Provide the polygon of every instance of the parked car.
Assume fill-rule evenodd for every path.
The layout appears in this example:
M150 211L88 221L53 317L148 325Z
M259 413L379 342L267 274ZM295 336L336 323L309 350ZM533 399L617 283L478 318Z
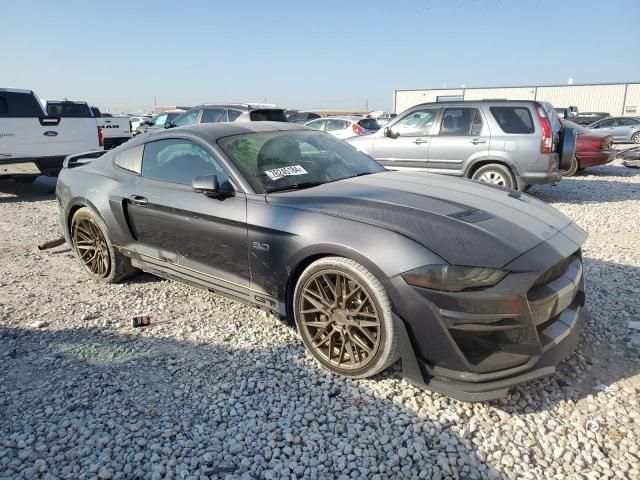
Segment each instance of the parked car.
M570 118L571 121L575 123L583 126L587 126L597 121L605 118L610 117L610 114L605 112L582 112Z
M636 117L610 117L595 122L587 126L587 128L612 135L614 142L627 143L633 143L640 144L640 118Z
M550 104L531 101L508 101L482 100L430 103L418 105L404 112L375 134L346 139L355 147L369 154L389 169L415 169L469 178L510 188L524 189L531 184L540 184L558 181L562 178L558 168L568 169L575 152L575 133L570 129L564 129Z
M97 126L94 117L48 115L45 110L41 101L33 91L29 90L0 88L0 178L12 178L18 181L31 182L40 174L53 176L57 174L62 167L63 160L68 155L81 152L100 150L102 143L101 129Z
M186 111L165 126L168 128L203 123L235 122L254 121L269 121L288 122L284 109L278 108L274 105L266 104L208 104L198 106Z
M562 119L568 119L575 116L579 114L577 106L572 106L568 107L558 107L554 108L554 109L558 116Z
M505 396L509 387L553 373L556 364L575 350L586 316L581 248L587 235L562 213L532 197L459 179L413 172L389 172L368 156L329 135L289 123L263 122L239 122L190 126L143 135L93 161L79 154L68 159L57 183L60 226L86 273L95 280L117 282L141 270L193 285L273 311L297 326L305 346L323 367L335 373L357 378L372 376L400 359L407 380L466 401L482 401Z
M316 119L321 118L321 115L313 112L309 112L299 111L300 112L295 112L287 116L289 122L293 123L304 124L312 120Z
M158 114L147 120L141 123L139 127L136 130L136 135L153 131L164 129L167 124L171 124L174 120L184 112L181 109L176 111L171 111L165 112Z
M563 176L572 176L578 171L586 168L610 163L615 157L617 151L612 148L613 137L609 134L591 130L567 120L561 120L564 126L572 127L577 132L576 149L573 160L569 169L561 171Z
M116 147L130 140L133 136L131 128L131 123L129 117L117 117L108 113L103 113L96 107L92 105L91 110L96 118L98 125L102 127L104 135L104 143L105 151Z
M130 116L131 127L131 131L134 136L137 134L137 129L141 124L150 120L152 116L132 116L131 118Z
M380 115L382 116L376 118L377 124L381 127L385 126L392 120L396 117L397 117L397 114L393 113L389 113L391 114Z
M307 127L327 132L338 138L343 139L355 136L366 135L376 132L380 128L376 120L372 118L354 117L324 117L304 124Z

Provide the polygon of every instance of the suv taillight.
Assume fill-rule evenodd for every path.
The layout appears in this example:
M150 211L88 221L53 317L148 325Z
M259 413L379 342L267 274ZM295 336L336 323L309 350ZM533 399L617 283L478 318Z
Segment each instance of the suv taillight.
M353 132L357 134L357 135L361 135L365 133L365 129L361 126L355 123L353 125L352 123L352 128Z
M102 147L104 146L104 139L103 134L102 127L98 126L97 129L98 134L98 138L99 146Z
M132 132L132 123L133 122L129 121L129 131Z
M540 122L542 126L543 134L541 145L541 153L549 154L553 152L553 135L550 121L541 105L537 105L536 109Z

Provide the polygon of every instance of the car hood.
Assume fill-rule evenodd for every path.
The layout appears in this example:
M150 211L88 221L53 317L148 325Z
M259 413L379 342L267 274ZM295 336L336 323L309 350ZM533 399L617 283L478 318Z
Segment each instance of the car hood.
M384 228L405 236L423 245L452 264L500 268L569 226L572 222L569 218L543 202L528 195L467 180L418 172L382 172L369 175L347 179L304 190L268 195L268 202L272 204L339 217ZM585 237L572 239L577 250Z

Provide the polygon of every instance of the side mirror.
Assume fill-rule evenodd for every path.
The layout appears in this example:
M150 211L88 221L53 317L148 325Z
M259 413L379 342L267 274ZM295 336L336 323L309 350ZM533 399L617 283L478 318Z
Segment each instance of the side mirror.
M201 193L209 197L218 198L223 198L235 195L234 194L234 190L229 181L225 180L222 184L219 183L217 175L209 175L196 177L192 181L192 187L195 192Z
M176 126L175 125L173 122L165 122L164 127L166 129L172 128Z
M400 135L399 133L393 132L393 131L390 127L386 127L383 132L385 137L391 138L394 139L398 138Z

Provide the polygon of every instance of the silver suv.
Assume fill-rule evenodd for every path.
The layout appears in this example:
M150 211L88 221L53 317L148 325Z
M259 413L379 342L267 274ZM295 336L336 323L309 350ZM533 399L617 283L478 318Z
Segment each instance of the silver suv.
M242 121L271 121L288 122L284 109L278 108L274 105L268 104L247 104L239 103L237 104L203 104L186 111L176 118L171 122L166 124L165 128L203 123L210 123Z
M575 151L575 132L571 129L562 127L551 104L532 101L482 100L444 103L431 103L418 105L405 111L379 131L370 135L348 138L347 142L372 156L388 169L413 169L465 177L511 188L525 189L528 185L554 182L561 179L560 169L567 170Z

